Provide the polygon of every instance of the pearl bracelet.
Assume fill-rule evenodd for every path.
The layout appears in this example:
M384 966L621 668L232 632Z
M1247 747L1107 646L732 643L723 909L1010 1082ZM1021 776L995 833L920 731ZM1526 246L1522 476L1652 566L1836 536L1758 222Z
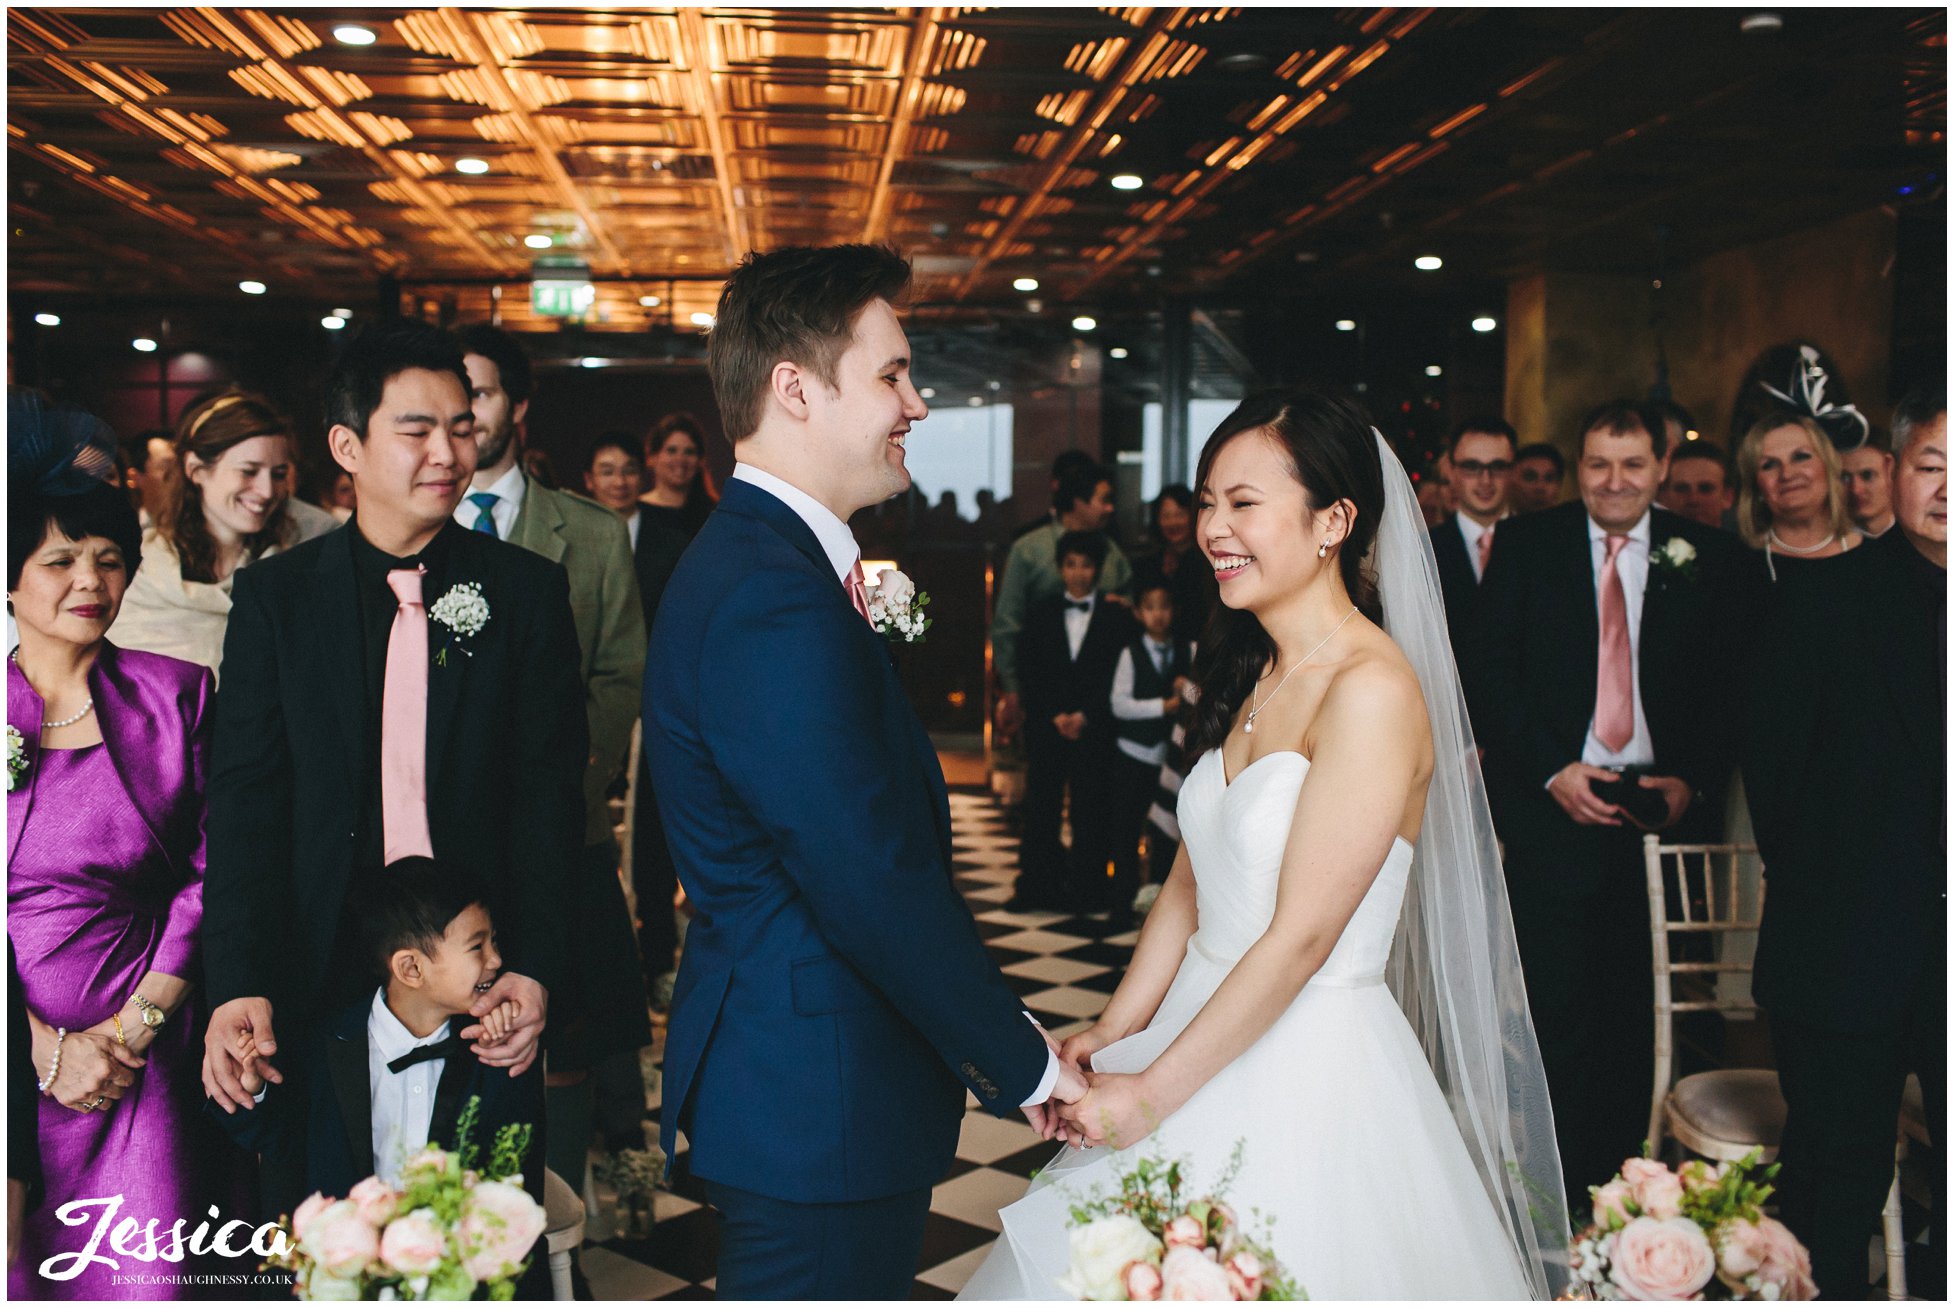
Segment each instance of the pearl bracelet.
M60 1066L63 1042L67 1033L65 1028L57 1028L57 1041L51 1059L47 1077L36 1084L41 1093L46 1094L58 1076Z

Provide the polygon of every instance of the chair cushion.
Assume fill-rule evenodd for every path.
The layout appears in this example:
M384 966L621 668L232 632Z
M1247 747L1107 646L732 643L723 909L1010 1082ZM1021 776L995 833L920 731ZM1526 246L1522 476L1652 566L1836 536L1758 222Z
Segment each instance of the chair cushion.
M1680 1079L1669 1094L1668 1111L1679 1135L1691 1134L1741 1145L1763 1146L1774 1150L1780 1141L1787 1112L1775 1071L1763 1069L1725 1069L1699 1073Z

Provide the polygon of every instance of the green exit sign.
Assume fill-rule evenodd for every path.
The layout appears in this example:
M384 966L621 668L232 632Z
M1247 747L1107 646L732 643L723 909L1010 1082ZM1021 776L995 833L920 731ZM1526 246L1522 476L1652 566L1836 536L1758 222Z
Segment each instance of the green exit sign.
M535 313L544 316L575 318L584 316L595 302L595 288L589 281L554 280L537 280L532 283L532 308Z

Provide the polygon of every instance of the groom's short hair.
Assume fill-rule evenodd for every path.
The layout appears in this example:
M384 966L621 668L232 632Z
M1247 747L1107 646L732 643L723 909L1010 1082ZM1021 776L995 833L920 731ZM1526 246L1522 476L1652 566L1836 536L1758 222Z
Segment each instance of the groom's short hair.
M837 362L852 342L855 317L875 298L894 303L910 285L911 265L891 247L879 244L848 244L825 247L788 247L763 254L750 252L727 280L708 339L707 364L727 436L735 443L759 429L773 368L783 360L802 365L830 388L835 384Z
M325 388L325 413L328 426L344 425L365 442L371 413L379 406L387 381L400 373L416 369L451 373L459 379L465 397L472 394L461 348L450 335L431 324L414 319L396 318L375 320L350 340L332 369Z

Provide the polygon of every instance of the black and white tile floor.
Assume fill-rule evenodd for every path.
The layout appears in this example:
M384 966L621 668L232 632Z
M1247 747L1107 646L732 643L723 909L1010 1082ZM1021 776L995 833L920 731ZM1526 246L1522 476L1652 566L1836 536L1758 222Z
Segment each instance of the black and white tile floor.
M951 793L954 874L989 948L1026 1007L1061 1039L1099 1015L1130 956L1136 933L1108 935L1104 921L1055 913L1011 913L1000 906L1010 898L1017 871L1017 841L987 793ZM952 1172L934 1191L913 1299L949 1299L963 1287L999 1231L997 1211L1022 1196L1030 1176L1056 1152L1020 1119L1001 1120L979 1110L970 1099ZM602 1211L591 1221L582 1255L584 1271L598 1299L711 1298L716 1254L715 1220L696 1181L681 1178L673 1192L657 1195L649 1238L625 1238L612 1231L613 1197L605 1186L596 1187ZM650 1117L657 1119L658 1097L652 1093Z

